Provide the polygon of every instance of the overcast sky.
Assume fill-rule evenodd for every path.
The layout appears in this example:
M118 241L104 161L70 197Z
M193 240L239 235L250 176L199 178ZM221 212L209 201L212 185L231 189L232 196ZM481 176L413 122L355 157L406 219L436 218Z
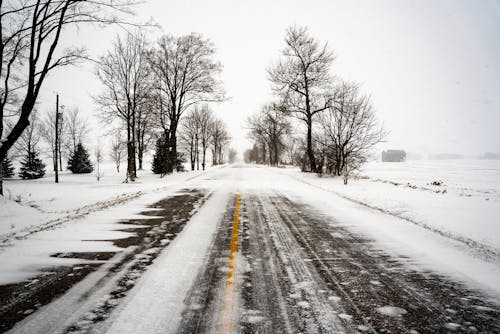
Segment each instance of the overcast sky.
M222 76L230 101L212 107L228 125L233 139L232 145L240 151L249 146L243 124L247 116L256 111L271 98L269 84L266 77L266 68L279 57L286 28L291 25L307 26L313 36L328 44L337 56L331 73L342 78L360 82L365 93L372 95L378 118L390 132L388 139L380 148L401 148L412 152L429 153L447 152L477 155L486 151L500 152L500 2L483 0L457 1L372 1L331 1L210 0L182 1L151 0L137 9L139 19L146 20L151 17L162 26L163 32L178 35L197 31L215 42L218 60L224 65ZM54 93L59 91L62 105L77 106L91 118L97 113L89 95L99 92L99 84L94 75L91 64L78 67L67 68L50 76L41 98L41 109L46 110L55 103ZM100 30L83 26L77 33L66 34L63 43L68 45L77 39L87 45L92 56L103 53L119 30L114 29ZM154 40L161 32L157 31L149 34ZM97 135L99 127L95 121Z

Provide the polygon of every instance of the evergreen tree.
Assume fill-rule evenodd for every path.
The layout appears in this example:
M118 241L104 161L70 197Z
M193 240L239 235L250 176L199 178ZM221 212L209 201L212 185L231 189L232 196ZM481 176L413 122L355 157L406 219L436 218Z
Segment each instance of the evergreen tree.
M76 149L71 155L68 161L68 169L76 174L85 173L90 173L93 171L93 167L90 161L88 152L80 142L76 148Z
M11 178L14 174L14 168L12 164L12 162L7 156L3 161L1 166L2 170L2 174L3 178Z
M22 159L21 166L19 176L23 179L35 179L43 177L45 174L45 165L38 157L38 151L31 151Z
M153 158L152 167L152 171L156 174L164 174L166 171L166 164L165 143L163 137L161 137L157 140L156 144L155 151Z

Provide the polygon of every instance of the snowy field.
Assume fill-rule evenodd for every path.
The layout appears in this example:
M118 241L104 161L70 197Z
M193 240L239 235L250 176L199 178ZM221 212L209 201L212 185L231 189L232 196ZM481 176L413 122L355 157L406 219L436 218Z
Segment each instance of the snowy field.
M24 180L17 178L4 180L4 197L0 199L0 240L20 233L29 231L37 226L57 223L97 211L123 204L148 192L166 190L174 184L181 183L187 179L195 176L200 172L188 173L176 173L163 178L149 171L149 164L146 170L138 171L138 178L137 182L124 183L124 171L118 174L112 164L106 164L102 167L103 175L98 183L94 174L73 174L68 171L60 172L59 183L55 185L53 171L48 171L45 177L35 180Z
M369 162L362 170L358 179L349 181L349 185L344 186L340 178L319 178L313 175L299 174L294 170L284 169L283 172L296 175L305 182L309 183L371 208L388 213L443 235L483 249L488 252L500 253L500 226L498 222L500 215L500 160L451 160L447 161L431 160L418 160L396 163ZM432 185L435 181L439 185Z

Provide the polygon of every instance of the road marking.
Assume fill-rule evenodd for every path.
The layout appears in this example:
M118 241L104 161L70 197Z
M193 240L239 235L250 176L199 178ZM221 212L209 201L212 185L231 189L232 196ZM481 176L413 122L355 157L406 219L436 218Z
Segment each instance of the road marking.
M232 231L230 247L229 261L224 290L223 302L221 318L220 329L220 333L233 333L234 321L234 304L235 286L236 282L235 280L236 268L235 257L237 250L239 217L240 195L239 192L236 197Z

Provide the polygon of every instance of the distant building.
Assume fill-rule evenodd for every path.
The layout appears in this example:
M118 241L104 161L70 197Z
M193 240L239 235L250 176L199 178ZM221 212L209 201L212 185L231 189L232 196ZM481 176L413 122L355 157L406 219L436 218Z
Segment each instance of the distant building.
M388 150L382 152L382 161L385 162L402 162L406 160L406 152L403 150Z

